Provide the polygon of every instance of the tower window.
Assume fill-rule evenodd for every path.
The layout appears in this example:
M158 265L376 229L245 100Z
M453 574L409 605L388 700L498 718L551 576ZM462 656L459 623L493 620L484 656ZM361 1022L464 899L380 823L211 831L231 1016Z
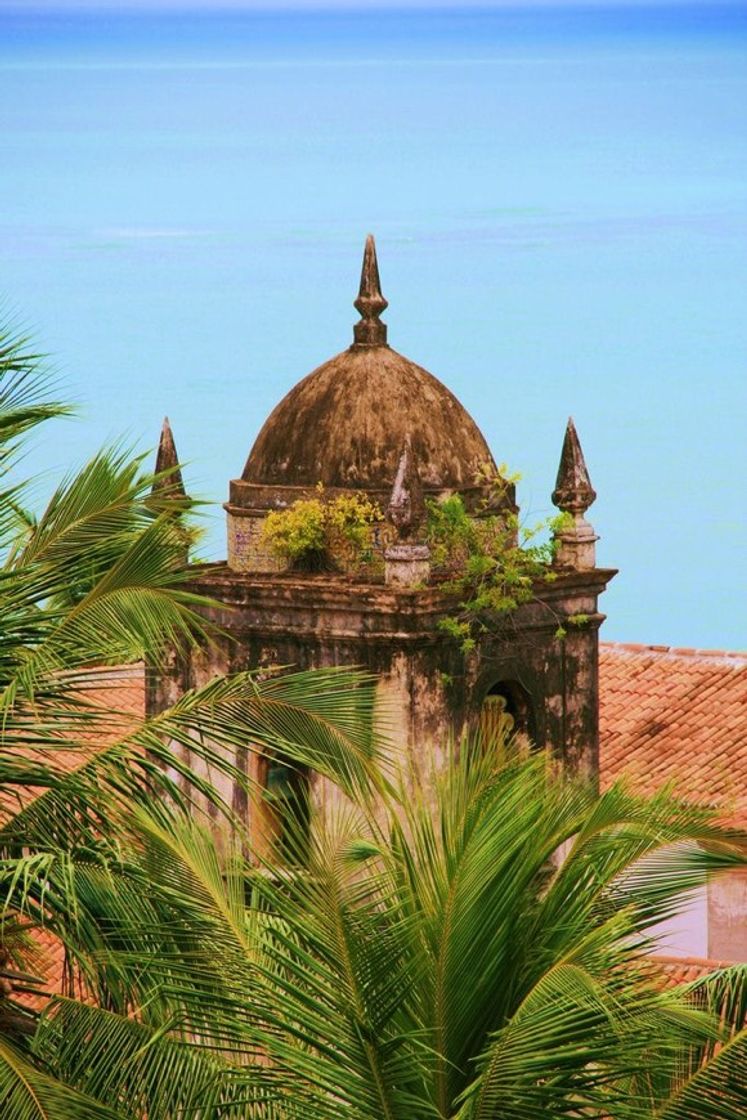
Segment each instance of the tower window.
M521 735L533 741L535 737L534 714L531 699L528 693L518 681L509 680L497 682L486 693L480 712L479 728L482 740L486 744L500 740L504 736Z
M267 759L264 779L265 829L269 849L275 859L287 864L304 864L308 856L308 837L310 818L309 789L309 773L307 768L292 763L280 754Z

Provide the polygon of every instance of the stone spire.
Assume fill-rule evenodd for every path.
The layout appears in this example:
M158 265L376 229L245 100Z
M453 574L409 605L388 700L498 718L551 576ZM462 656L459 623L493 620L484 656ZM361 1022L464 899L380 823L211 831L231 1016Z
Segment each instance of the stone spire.
M181 515L191 504L185 490L173 436L168 417L164 417L154 471L155 477L151 490L155 511L167 513L172 518L181 546L181 560L184 565L188 565L191 534Z
M387 341L387 326L378 319L389 303L383 296L381 292L374 236L369 234L366 239L363 260L359 293L354 305L361 315L361 319L354 327L354 346L384 346Z
M568 517L569 523L555 532L557 547L555 562L558 567L580 569L590 569L595 567L595 543L598 538L584 515L596 498L596 493L593 489L573 419L569 418L566 429L555 488L552 494L552 502Z
M400 541L411 540L415 538L425 519L426 511L422 486L415 457L412 448L410 436L407 435L399 462L396 476L387 510L387 518L395 527Z
M180 468L174 440L168 417L164 417L162 426L154 471L156 477L153 483L152 492L155 496L174 499L187 498Z
M387 511L387 518L397 531L397 541L384 550L386 585L405 588L419 586L427 583L430 575L430 550L421 537L418 544L419 531L424 527L426 512L423 491L411 442L408 434L401 455Z
M592 486L576 429L572 418L568 418L556 483L552 498L553 503L564 512L583 514L593 503L597 496Z

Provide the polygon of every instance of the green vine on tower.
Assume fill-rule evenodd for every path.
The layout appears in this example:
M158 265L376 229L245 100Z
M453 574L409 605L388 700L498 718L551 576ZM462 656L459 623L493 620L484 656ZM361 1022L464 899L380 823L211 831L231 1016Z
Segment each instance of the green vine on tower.
M478 480L490 487L490 496L477 516L469 514L461 496L456 494L440 501L428 500L427 536L434 573L444 589L459 597L459 610L438 623L441 629L459 642L462 653L474 651L479 637L494 627L496 617L506 616L534 597L537 582L552 583L556 578L552 563L556 550L555 536L569 523L570 515L562 513L531 526L521 525L514 509L506 509L509 488L520 479L503 465L496 471L483 470ZM560 625L555 637L565 637L566 630ZM571 625L582 624L580 616L572 621ZM498 513L487 513L487 509L500 509Z

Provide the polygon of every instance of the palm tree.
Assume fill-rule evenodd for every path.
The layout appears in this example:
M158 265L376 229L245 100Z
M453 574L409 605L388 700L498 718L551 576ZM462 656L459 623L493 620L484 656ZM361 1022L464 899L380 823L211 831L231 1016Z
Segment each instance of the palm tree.
M35 1037L36 1052L72 1086L131 1117L257 1118L335 1120L476 1120L592 1117L736 1120L744 1115L745 1092L747 968L722 969L685 992L667 989L650 956L656 925L714 872L744 862L744 837L716 828L707 812L662 793L647 801L618 785L601 796L561 778L539 757L496 766L489 753L470 752L464 744L425 788L374 765L357 784L340 768L337 794L328 794L336 765L327 765L327 801L316 796L285 833L282 862L266 854L248 832L222 851L199 822L135 813L141 844L125 871L132 884L149 883L148 913L113 915L98 961L137 1001L109 1011L57 998ZM309 754L284 743L284 755L305 766Z
M121 448L106 449L57 487L38 518L30 510L30 483L16 478L24 438L40 425L69 411L53 399L39 358L6 328L0 332L0 887L0 1114L7 1120L30 1117L69 1118L115 1116L111 1104L61 1082L36 1047L43 990L34 976L40 931L65 946L68 988L82 990L91 1003L116 1012L131 1011L142 986L101 966L98 959L111 928L150 921L156 926L166 912L149 906L149 885L132 854L143 849L136 809L166 828L208 803L228 822L232 814L204 774L211 768L246 783L231 761L238 746L270 751L288 739L319 768L344 750L351 776L365 770L370 749L371 690L362 679L340 672L261 683L248 674L210 684L154 718L144 719L94 703L90 688L92 668L147 659L152 664L185 643L211 640L198 612L202 601L184 587L184 497L174 497ZM206 764L199 774L182 762L175 743ZM36 1010L23 998L36 992Z

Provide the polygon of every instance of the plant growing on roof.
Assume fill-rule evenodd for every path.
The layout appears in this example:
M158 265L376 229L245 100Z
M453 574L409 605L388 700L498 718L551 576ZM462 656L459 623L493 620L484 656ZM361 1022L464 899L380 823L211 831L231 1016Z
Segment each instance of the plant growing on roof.
M481 479L491 484L491 495L477 516L468 513L462 497L456 493L440 501L428 500L426 533L436 576L442 580L443 587L459 597L459 609L440 623L442 629L459 641L464 653L474 650L478 636L494 626L496 617L505 616L533 598L538 583L550 583L556 578L551 566L555 551L554 536L567 522L567 514L561 514L532 526L521 526L515 511L505 508L506 488L520 476L511 475L503 465L497 473L483 474ZM497 513L486 512L491 508L503 505L504 509Z
M292 567L311 571L343 569L356 569L372 560L372 528L383 520L383 514L377 503L364 494L355 492L328 497L320 483L315 497L297 500L285 510L271 511L263 523L262 538L277 556L289 562Z

